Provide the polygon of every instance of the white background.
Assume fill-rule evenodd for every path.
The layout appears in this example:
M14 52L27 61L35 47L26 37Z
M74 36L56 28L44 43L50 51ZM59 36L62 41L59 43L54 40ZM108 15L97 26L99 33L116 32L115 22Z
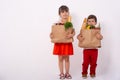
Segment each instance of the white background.
M74 25L75 31L76 29L76 34L74 38L76 40L73 42L74 48L74 56L71 56L71 65L70 72L73 78L72 80L82 80L81 76L82 60L82 51L83 50L78 47L78 41L76 37L79 32L83 19L89 15L90 14L94 14L97 16L98 20L101 24L102 32L104 38L102 41L102 47L99 51L98 63L97 70L97 77L93 80L120 80L120 52L120 47L119 49L120 41L120 4L119 6L120 1L118 0L65 0L0 0L0 80L58 80L59 69L58 68L58 62L57 56L52 55L53 44L50 41L49 34L51 30L51 25L59 20L58 9L61 5L66 5L70 8L70 12L72 17L72 21ZM89 76L87 80L92 80Z

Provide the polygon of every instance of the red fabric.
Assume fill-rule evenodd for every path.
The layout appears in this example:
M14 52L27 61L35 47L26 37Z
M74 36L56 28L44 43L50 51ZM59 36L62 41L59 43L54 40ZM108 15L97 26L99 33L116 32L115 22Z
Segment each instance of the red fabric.
M84 49L83 54L83 59L82 70L82 74L87 74L89 72L87 72L89 64L90 64L90 74L95 74L97 64L98 50L99 49Z
M56 55L73 55L73 47L72 43L55 43L54 45L53 54Z

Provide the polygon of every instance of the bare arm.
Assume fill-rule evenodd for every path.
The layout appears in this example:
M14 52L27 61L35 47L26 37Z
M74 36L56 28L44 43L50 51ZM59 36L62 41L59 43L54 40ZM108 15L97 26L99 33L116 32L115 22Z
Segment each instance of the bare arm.
M69 38L72 38L75 34L75 29L73 29L71 33L72 34L70 34L65 37Z
M82 30L79 31L81 32L77 35L77 39L81 42L85 39L84 38L82 34Z
M53 33L50 33L50 37L52 40L53 36Z
M96 34L97 39L102 40L103 38L103 36L99 33Z

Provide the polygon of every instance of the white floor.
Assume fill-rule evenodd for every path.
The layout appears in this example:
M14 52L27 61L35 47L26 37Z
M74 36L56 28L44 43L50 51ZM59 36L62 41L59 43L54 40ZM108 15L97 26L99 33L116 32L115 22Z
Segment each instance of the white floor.
M120 80L120 76L119 78L116 77L115 79L115 76L110 76L102 75L98 75L94 78L92 78L89 76L85 79L82 78L80 74L72 74L72 79L63 79L66 80ZM49 75L45 77L44 80L60 80L58 75Z

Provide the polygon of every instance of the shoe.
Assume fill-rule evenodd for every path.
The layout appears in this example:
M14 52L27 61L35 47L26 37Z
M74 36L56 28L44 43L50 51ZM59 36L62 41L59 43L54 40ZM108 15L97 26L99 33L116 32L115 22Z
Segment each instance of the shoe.
M83 79L86 79L87 78L87 74L82 74Z
M91 74L90 76L91 78L95 78L95 74Z
M66 79L72 79L72 76L68 73L66 73L65 76Z
M62 73L58 76L60 76L60 79L65 79L65 75Z

